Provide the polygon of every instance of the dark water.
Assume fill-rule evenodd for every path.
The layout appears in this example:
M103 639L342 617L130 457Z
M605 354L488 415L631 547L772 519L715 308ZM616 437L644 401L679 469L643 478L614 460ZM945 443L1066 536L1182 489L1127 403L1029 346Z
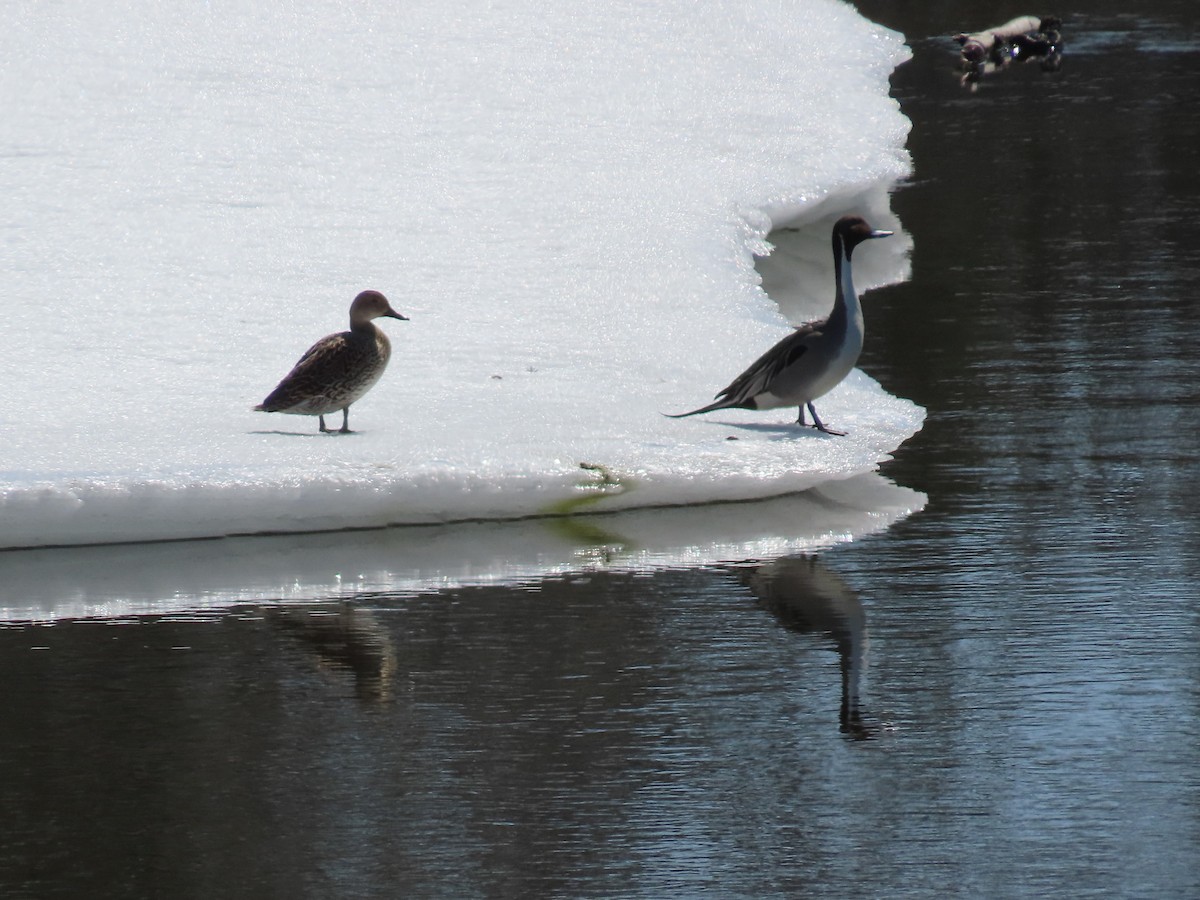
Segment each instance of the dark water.
M325 609L243 609L220 615L0 630L0 897L791 896L1200 896L1200 360L1193 346L1200 335L1200 9L1190 1L1062 7L1068 48L1062 72L1006 71L970 94L957 86L950 43L925 39L1029 11L966 3L861 2L864 13L906 33L916 55L892 80L910 119L916 174L893 204L916 243L912 282L869 295L866 371L929 409L927 424L885 470L897 482L928 493L928 508L886 532L808 559L773 561L756 568L561 578L525 590L476 589L420 598L376 596Z

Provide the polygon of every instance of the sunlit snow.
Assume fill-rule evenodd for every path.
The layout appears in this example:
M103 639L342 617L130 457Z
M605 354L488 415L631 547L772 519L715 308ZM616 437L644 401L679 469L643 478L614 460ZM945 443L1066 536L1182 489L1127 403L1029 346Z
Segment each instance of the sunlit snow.
M921 425L922 411L858 372L818 404L823 420L850 433L839 439L794 429L794 411L720 413L677 422L659 415L701 406L795 322L824 312L833 299L828 227L840 213L861 212L877 227L898 229L886 193L907 171L906 121L888 95L888 74L906 55L900 36L870 24L836 0L686 4L489 2L259 4L133 1L28 6L8 17L0 41L3 330L0 468L0 546L88 543L510 517L553 512L605 481L603 509L769 496L871 470ZM350 411L354 436L317 435L315 419L251 412L314 339L345 328L348 303L363 288L381 289L411 322L381 321L395 348L384 379ZM761 287L753 256L768 253L767 232L782 225L811 235L814 253L785 312ZM907 276L906 235L861 248L854 275L860 290ZM871 296L865 298L868 342L888 337L871 329Z

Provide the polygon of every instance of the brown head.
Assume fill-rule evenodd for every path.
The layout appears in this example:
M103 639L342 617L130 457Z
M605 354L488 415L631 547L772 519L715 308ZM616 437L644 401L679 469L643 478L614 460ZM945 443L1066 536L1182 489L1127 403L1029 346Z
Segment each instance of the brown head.
M838 258L844 257L849 260L855 247L866 240L891 236L894 232L874 229L861 217L852 215L841 217L833 226L833 249Z
M350 318L351 328L361 327L379 317L388 317L403 320L408 319L394 310L387 299L382 293L372 290L366 290L357 295L350 307Z

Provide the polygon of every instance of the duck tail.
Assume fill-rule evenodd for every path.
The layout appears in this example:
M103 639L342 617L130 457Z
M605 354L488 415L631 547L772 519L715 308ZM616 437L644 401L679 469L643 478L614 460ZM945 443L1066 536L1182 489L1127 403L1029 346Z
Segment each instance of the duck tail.
M723 396L713 402L703 407L688 412L677 414L662 414L670 418L682 418L710 412L722 409L738 408L745 409L756 409L753 400L739 401Z

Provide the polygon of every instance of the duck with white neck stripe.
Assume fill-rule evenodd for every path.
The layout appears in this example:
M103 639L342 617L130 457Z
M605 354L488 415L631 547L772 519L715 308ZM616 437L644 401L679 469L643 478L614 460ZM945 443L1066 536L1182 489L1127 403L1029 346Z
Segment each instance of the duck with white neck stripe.
M851 259L854 248L866 240L890 236L892 232L873 229L861 216L844 216L835 223L832 234L836 292L833 310L827 318L802 325L767 351L733 382L717 394L716 401L699 409L669 417L678 418L729 408L763 410L791 406L799 407L798 425L806 425L805 408L811 414L814 428L826 434L845 435L826 426L817 415L813 401L829 392L847 376L854 367L862 350L864 335L864 319L851 275Z

